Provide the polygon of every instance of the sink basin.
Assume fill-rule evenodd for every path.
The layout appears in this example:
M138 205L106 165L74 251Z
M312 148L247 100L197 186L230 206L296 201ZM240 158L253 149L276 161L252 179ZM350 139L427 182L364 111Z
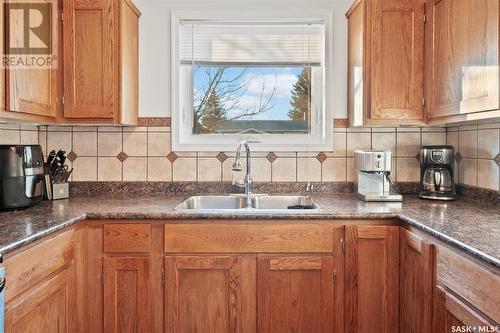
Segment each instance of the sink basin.
M175 210L184 210L196 212L201 211L207 212L214 211L250 211L255 212L264 211L268 212L273 211L302 212L300 211L308 212L320 209L321 208L308 197L304 196L277 196L259 195L251 196L251 207L246 207L246 197L241 195L214 195L212 196L193 196L188 198L175 207ZM312 206L312 208L287 209L290 206L296 206L298 205Z

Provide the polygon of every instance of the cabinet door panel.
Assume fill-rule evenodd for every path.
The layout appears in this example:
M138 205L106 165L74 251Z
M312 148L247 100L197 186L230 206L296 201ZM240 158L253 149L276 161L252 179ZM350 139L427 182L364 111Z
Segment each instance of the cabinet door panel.
M492 322L478 314L477 312L449 292L444 288L440 286L436 286L435 307L435 311L433 328L436 333L445 333L457 331L457 328L469 326L474 326L491 327L497 324Z
M251 289L251 285L242 285L246 279L242 274L242 258L225 256L220 257L204 256L167 256L165 260L166 270L166 286L165 290L166 310L165 318L166 332L178 333L193 332L221 333L226 332L243 332L242 325L242 290L246 286Z
M400 251L401 255L400 260L400 331L410 333L426 333L432 331L431 325L432 307L432 291L434 280L434 246L426 242L402 228L400 235Z
M149 277L150 265L150 259L146 257L107 257L103 259L104 281L104 332L149 332L151 320L150 303L150 281Z
M399 295L398 291L399 267L399 227L385 226L346 226L346 235L345 309L346 319L346 332L384 332L389 333L398 331L398 325Z
M10 333L36 332L53 333L70 333L76 331L75 322L75 275L73 266L69 266L52 278L22 295L13 302L7 304L5 318L5 332Z
M64 31L64 55L65 103L64 116L70 118L113 118L116 101L115 86L117 82L115 78L117 71L115 57L115 49L117 42L115 34L115 21L113 15L116 2L112 0L97 0L91 1L75 0L65 2L64 14L65 18Z
M18 68L12 67L6 70L6 110L43 116L55 117L58 99L57 92L57 68L30 68L22 66ZM7 43L13 45L23 45L23 43L14 39L24 38L24 33L15 33L18 31L24 31L25 28L19 15L10 15L6 12L6 29ZM51 41L55 56L57 56L57 39ZM14 4L21 3L21 1L9 1L9 4ZM56 5L55 1L47 1L52 3L52 5Z
M295 332L332 332L334 328L333 323L334 314L333 267L333 256L309 256L307 257L262 257L258 259L258 332L280 333Z
M424 25L424 6L421 0L377 0L369 3L373 8L371 20L373 25L371 49L372 64L371 75L372 98L371 119L407 119L418 120L423 119L423 107L422 103L423 95Z
M429 80L429 94L431 98L430 117L439 117L499 109L499 84L500 80L499 71L499 10L500 6L498 0L432 0L429 16L429 48L430 54L428 62L431 70Z

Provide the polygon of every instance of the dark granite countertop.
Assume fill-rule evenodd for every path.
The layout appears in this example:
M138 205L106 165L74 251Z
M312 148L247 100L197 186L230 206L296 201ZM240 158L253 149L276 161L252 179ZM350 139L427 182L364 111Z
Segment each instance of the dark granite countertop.
M404 203L365 203L348 194L334 195L314 195L314 199L323 209L319 211L303 212L291 212L286 214L252 213L248 211L240 213L215 213L205 214L175 211L174 207L188 195L165 194L161 195L130 195L110 199L101 197L79 197L51 202L44 202L38 206L23 210L0 213L0 253L6 253L20 247L55 231L86 219L143 219L174 220L179 219L195 221L202 219L230 219L236 222L246 219L295 219L308 220L312 223L317 220L398 218L464 250L477 257L500 268L500 206L463 199L446 203L421 200L413 196L404 196Z

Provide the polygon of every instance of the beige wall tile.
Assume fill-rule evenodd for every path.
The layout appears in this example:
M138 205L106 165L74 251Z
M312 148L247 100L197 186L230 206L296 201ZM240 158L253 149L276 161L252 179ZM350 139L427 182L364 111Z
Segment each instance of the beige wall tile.
M0 132L0 144L20 144L20 134L19 130L9 130L1 129Z
M476 173L477 164L477 160L475 159L463 158L459 164L459 183L474 186L478 185L477 184L476 178L477 172Z
M51 131L47 132L47 149L50 153L51 150L56 150L56 151L60 149L65 150L67 154L68 153L72 150L71 137L71 132L49 132Z
M20 138L21 144L38 144L39 140L38 135L38 131L27 131L23 130L19 133L21 134Z
M222 177L222 167L220 161L214 157L210 158L198 158L198 181L221 181Z
M359 149L371 149L371 133L347 133L347 155L349 156L353 156L353 151Z
M4 129L19 130L20 128L21 127L17 124L7 123L0 123L0 131Z
M478 130L478 158L482 158L493 159L500 151L500 129L490 129L486 130Z
M459 134L459 151L462 157L476 158L477 156L477 131L460 131Z
M322 181L326 182L347 181L347 158L327 158L322 164Z
M73 163L74 172L72 173L73 181L97 181L97 157L78 157Z
M172 181L172 163L165 157L148 157L148 181Z
M396 136L395 132L393 133L392 133L388 132L390 133L373 133L372 136L372 145L373 149L390 149L395 155L396 151Z
M47 142L47 133L44 131L39 131L38 136L38 141L42 148L45 157L47 154L47 148L46 150ZM1 135L1 130L0 133Z
M396 156L401 157L413 157L417 155L420 151L421 141L421 133L397 133L397 152Z
M73 132L73 150L77 156L97 156L97 132L85 132Z
M354 167L354 158L347 158L347 181L351 181L349 182L355 181L356 175L356 171Z
M119 154L122 150L122 131L118 132L111 133L105 132L98 132L98 156L115 156Z
M122 181L122 163L115 157L98 157L98 181Z
M315 158L297 158L297 181L301 182L302 181L312 181L317 182L321 181L321 163Z
M446 143L446 133L444 132L423 132L422 135L422 145L445 145Z
M171 150L170 137L170 133L166 132L148 132L148 156L165 156L169 154Z
M123 150L127 155L132 156L147 156L147 132L124 132L123 137Z
M333 151L332 156L346 156L347 152L347 138L346 133L340 133L334 132L333 135Z
M496 162L492 160L483 160L479 159L477 163L477 169L478 167L477 176L477 186L480 187L494 190L498 191L500 183L499 177L500 169Z
M196 181L196 158L190 158L186 157L186 158L181 157L173 162L173 181Z
M256 182L271 182L271 163L264 157L253 157L252 160L251 171L251 175L252 179ZM243 180L246 171L245 160L243 156L241 162L244 169L240 172L232 172L232 165L234 161L234 157L229 157L223 164L223 181L231 182L232 180L239 181Z
M414 158L397 158L397 181L404 182L415 182L420 180L420 169L419 162Z
M449 145L453 146L456 154L458 151L458 132L447 132L447 137L446 144Z
M289 181L294 182L296 181L296 172L297 168L296 163L296 158L286 158L280 157L272 163L272 182L285 182Z
M147 158L143 157L128 157L123 163L123 181L145 181L147 178Z

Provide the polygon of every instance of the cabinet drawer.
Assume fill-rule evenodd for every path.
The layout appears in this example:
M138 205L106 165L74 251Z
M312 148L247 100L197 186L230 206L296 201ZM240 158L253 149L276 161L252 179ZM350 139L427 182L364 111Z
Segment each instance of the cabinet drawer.
M59 234L51 238L42 240L41 242L27 249L6 258L5 263L5 268L7 284L6 293L6 301L8 301L60 269L70 264L74 256L74 231L70 230Z
M128 253L133 252L135 253L150 252L151 248L151 224L104 224L104 252L111 253Z
M233 253L237 252L250 253L268 252L273 253L324 253L333 251L333 226L325 224L275 224L271 225L243 224L230 225L226 224L213 223L208 224L166 224L164 239L165 252L180 253Z
M500 276L485 268L443 247L439 247L436 260L438 284L445 286L451 290L495 321L500 323L500 309L498 306L500 303Z

